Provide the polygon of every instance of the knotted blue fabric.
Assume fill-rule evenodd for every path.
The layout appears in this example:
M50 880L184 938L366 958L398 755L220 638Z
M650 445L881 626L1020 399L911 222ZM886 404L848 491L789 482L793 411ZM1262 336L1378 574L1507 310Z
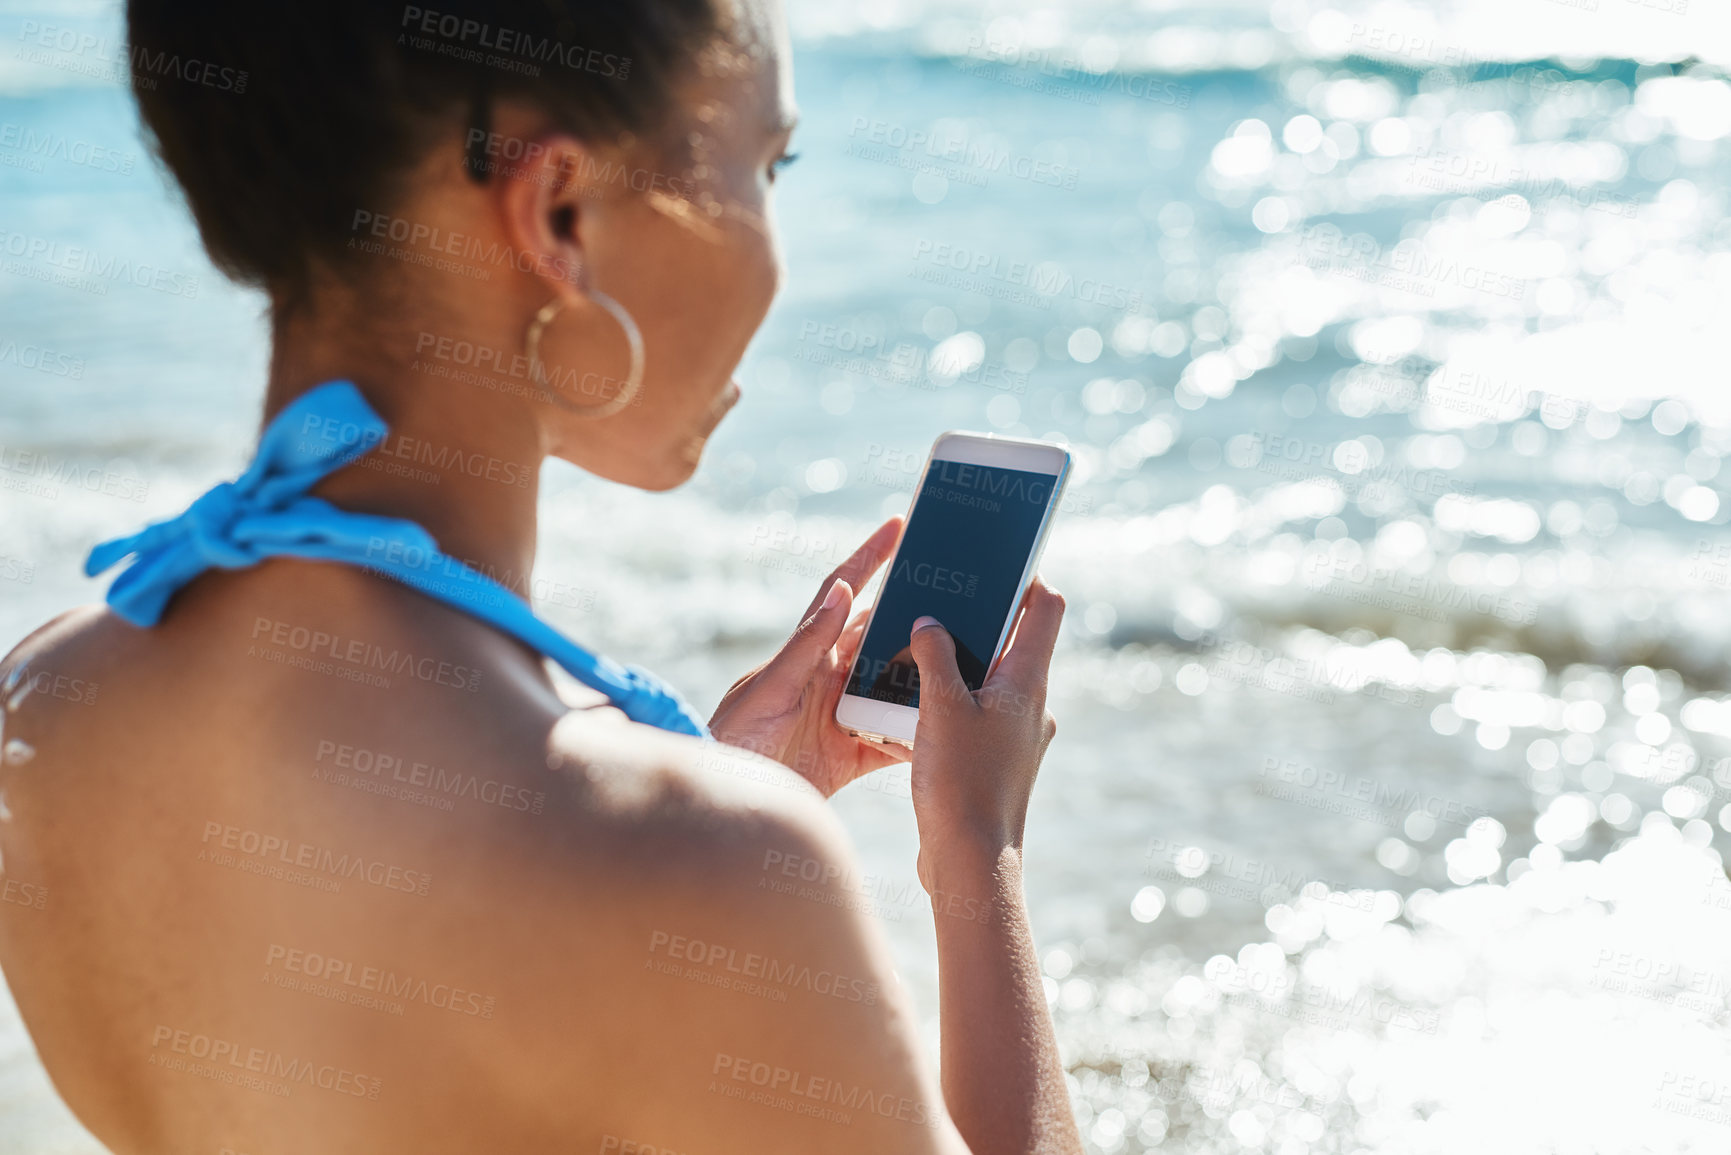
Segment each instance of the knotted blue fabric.
M210 568L241 569L278 556L352 564L394 579L465 612L532 647L605 696L632 720L674 732L710 738L706 725L678 693L651 672L589 652L546 623L513 591L442 552L429 532L413 521L343 511L307 493L316 483L368 453L384 439L389 429L350 381L332 381L309 391L284 408L263 432L255 460L237 480L216 485L180 515L94 547L84 568L93 577L131 556L134 560L111 582L106 601L119 616L142 628L156 625L176 591Z

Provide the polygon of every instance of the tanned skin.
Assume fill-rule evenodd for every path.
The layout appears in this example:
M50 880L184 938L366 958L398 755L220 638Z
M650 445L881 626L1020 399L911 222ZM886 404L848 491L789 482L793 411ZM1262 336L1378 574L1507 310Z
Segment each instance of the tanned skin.
M925 689L912 769L921 883L934 895L941 980L942 1078L929 1069L881 930L847 898L856 856L824 799L851 780L908 756L841 733L832 713L863 628L852 595L883 565L900 527L888 522L824 583L781 652L737 683L714 713L715 745L630 723L598 696L557 687L540 657L474 619L391 581L350 567L289 559L204 575L184 588L159 626L139 630L98 605L68 612L21 642L0 668L18 675L4 735L34 752L5 766L0 964L56 1088L85 1125L118 1155L661 1151L692 1155L1080 1152L1020 888L1022 820L1053 725L1043 698L1063 601L1037 581L1024 600L1014 642L983 691L967 692L945 630L929 623L910 638ZM526 593L534 561L538 465L554 455L622 484L664 491L691 476L706 438L740 394L729 378L780 283L769 188L794 120L783 18L773 3L752 0L680 89L677 156L650 139L599 146L561 133L534 107L501 106L494 129L544 145L534 164L502 168L480 186L463 177L461 126L426 157L400 215L534 254L533 268L487 282L404 263L323 279L309 304L277 310L265 418L324 380L351 378L399 436L526 468L526 487L450 468L438 480L353 465L314 490L343 509L416 519L451 553ZM547 364L592 366L604 392L627 374L625 342L590 290L617 297L640 322L649 359L640 402L606 418L429 374L426 334L516 350L533 313L557 295L569 305L543 343ZM694 172L695 197L580 187L570 176L593 160ZM753 974L782 998L690 979L693 950L711 972ZM381 685L356 680L346 653L406 654Z

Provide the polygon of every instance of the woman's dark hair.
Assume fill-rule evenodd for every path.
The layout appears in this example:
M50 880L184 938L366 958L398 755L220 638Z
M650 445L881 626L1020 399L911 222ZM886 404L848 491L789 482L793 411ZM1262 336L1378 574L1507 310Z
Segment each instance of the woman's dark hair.
M384 213L397 203L401 180L437 139L463 127L469 174L480 181L510 148L489 137L491 105L499 98L523 98L546 110L566 130L589 140L626 132L651 135L668 114L672 91L698 52L721 30L716 0L431 0L421 5L379 0L129 0L127 12L132 88L158 152L183 189L213 262L238 281L264 288L281 303L304 300L315 264L341 269L351 245L369 235L356 227L357 214Z

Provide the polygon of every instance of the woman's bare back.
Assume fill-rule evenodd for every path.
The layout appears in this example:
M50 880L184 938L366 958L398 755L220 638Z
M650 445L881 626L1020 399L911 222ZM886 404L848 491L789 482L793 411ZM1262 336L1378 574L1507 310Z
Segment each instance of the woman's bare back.
M742 397L735 375L783 280L772 193L796 127L788 27L779 1L481 4L477 17L542 42L613 48L630 70L510 73L423 47L449 15L359 0L209 7L127 0L128 40L245 68L246 99L205 99L186 85L134 85L141 120L220 267L269 297L270 351L261 404L265 427L253 468L201 500L174 532L104 543L95 564L134 559L108 595L128 616L77 610L28 638L0 668L17 678L0 781L12 817L0 820L0 964L47 1069L72 1111L120 1155L526 1152L1076 1155L1080 1148L1021 887L1023 821L1055 725L1043 705L1063 600L1033 583L1007 653L975 696L945 630L929 624L908 639L928 695L910 768L921 885L934 897L944 1073L941 1095L878 931L846 892L853 856L824 797L903 756L844 731L834 712L864 629L851 600L894 547L893 519L829 577L780 651L733 684L705 725L645 678L608 687L620 709L563 701L538 654L447 606L361 569L288 559L204 573L286 550L330 557L360 541L352 515L390 519L386 543L437 551L525 596L535 568L542 463L556 457L604 483L661 493L693 479L711 434ZM346 382L347 403L296 408ZM589 655L551 654L586 682Z
M5 720L12 755L1 779L12 818L0 827L8 901L0 904L0 962L56 1087L89 1127L118 1151L284 1152L664 1149L675 1151L941 1150L956 1140L913 1049L906 1011L880 947L845 905L790 900L771 884L789 861L845 865L846 850L816 795L788 771L628 722L608 707L573 710L553 692L535 656L461 614L373 576L321 563L276 562L188 586L160 627L140 631L100 609L75 610L31 637L6 661L27 690ZM812 1080L848 1089L849 1122L824 1115ZM782 983L735 982L769 959ZM752 1077L757 1067L776 1073L770 1095Z

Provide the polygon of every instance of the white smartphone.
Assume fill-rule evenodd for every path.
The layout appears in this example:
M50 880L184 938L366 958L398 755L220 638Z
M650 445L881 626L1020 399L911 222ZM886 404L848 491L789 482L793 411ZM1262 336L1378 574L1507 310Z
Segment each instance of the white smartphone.
M918 718L919 676L909 648L912 622L927 614L939 620L955 640L959 671L970 690L978 690L996 665L1009 638L1016 613L1031 582L1071 466L1071 455L1061 444L952 431L935 442L835 715L840 726L851 733L911 748Z

